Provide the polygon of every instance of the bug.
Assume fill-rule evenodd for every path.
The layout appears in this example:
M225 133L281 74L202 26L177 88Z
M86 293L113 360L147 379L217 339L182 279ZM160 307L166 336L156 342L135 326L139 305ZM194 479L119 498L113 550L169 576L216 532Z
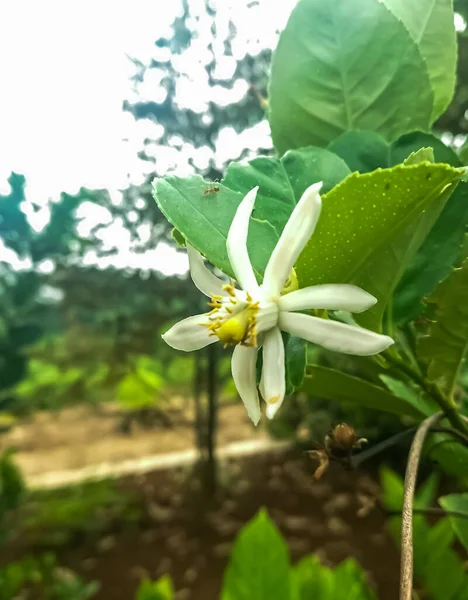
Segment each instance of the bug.
M206 195L216 193L220 191L220 189L218 186L214 186L209 188L208 188L204 190L204 195Z

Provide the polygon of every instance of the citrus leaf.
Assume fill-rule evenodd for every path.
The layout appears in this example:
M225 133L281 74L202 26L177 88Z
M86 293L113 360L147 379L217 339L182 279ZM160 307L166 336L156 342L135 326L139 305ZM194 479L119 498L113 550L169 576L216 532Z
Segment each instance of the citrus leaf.
M367 408L383 411L398 415L408 415L419 420L425 416L423 411L403 399L392 394L386 390L368 382L333 369L312 364L307 370L308 374L304 380L303 390L313 396L327 400L332 400L340 402L346 402Z
M439 502L446 511L460 511L466 513L468 516L468 493L464 493L460 494L453 494L445 496L439 498ZM459 518L449 515L450 521L460 541L468 551L468 519L464 518Z
M365 129L377 132L390 141L409 131L417 129L429 130L433 108L433 95L426 66L417 46L401 21L381 3L373 0L300 0L291 15L288 23L281 35L273 58L269 95L270 121L274 145L281 154L289 149L312 145L325 146L342 132L353 129Z
M325 190L329 190L350 173L344 161L329 151L321 148L307 148L288 152L281 160L273 157L259 157L245 164L231 163L223 182L216 185L218 192L205 194L208 184L199 176L187 178L169 177L154 180L153 195L161 210L182 236L227 275L234 277L226 252L226 238L237 207L247 192L258 185L259 189L249 229L248 247L251 260L257 275L260 280L272 251L287 220L300 197L308 186L318 181L323 181Z
M359 271L376 252L384 248L434 201L438 198L445 187L460 177L460 171L446 165L422 163L415 165L398 165L390 169L383 169L364 174L353 173L323 197L322 213L314 233L298 260L296 269L301 287L319 283L339 283L358 280Z
M379 0L404 24L412 38L416 43L426 64L434 98L432 121L442 114L450 102L454 94L456 79L457 47L456 34L452 0L420 0L416 1L400 0Z
M429 380L435 382L447 393L452 393L468 344L468 260L465 260L461 267L452 271L451 275L438 286L433 294L426 301L435 306L435 317L428 330L428 334L420 339L418 346L418 355L427 362L427 375Z
M450 197L436 222L415 256L409 263L395 293L393 301L393 318L398 323L405 323L419 316L425 309L422 299L433 291L439 282L448 276L453 266L460 257L466 228L468 221L468 183L461 181ZM397 161L424 146L429 146L433 148L436 162L449 164L455 167L461 166L461 162L454 151L432 135L417 132L403 137L393 145L393 158Z
M290 600L290 574L289 559L286 544L275 526L268 516L266 512L261 510L256 517L243 527L235 543L225 577L221 596L222 600Z

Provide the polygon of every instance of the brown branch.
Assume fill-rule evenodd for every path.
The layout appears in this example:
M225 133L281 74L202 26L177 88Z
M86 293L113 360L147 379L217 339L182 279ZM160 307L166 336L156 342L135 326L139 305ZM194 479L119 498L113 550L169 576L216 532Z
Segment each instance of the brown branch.
M430 429L437 424L440 419L444 417L443 413L437 413L424 420L419 427L414 438L411 446L406 470L404 488L404 495L402 513L401 540L402 540L401 555L400 582L400 600L412 600L413 584L413 507L415 488L420 458L426 436Z

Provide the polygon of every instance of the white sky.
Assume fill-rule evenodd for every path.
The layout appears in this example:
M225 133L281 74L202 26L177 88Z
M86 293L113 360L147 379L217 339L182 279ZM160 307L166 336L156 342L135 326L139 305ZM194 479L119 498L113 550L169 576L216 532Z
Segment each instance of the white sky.
M154 41L161 36L171 37L170 25L180 10L180 0L35 0L1 0L0 9L0 193L9 193L7 179L11 171L24 174L27 180L26 194L28 202L44 205L51 198L58 198L60 192L76 193L81 186L114 190L125 188L129 182L139 183L152 166L136 157L146 137L158 137L158 126L149 120L135 121L132 115L122 111L123 100L132 98L130 76L135 72L128 55L147 63L156 52ZM239 30L237 50L240 54L267 46L274 47L276 38L275 29L284 23L295 1L264 0L253 10L247 8L249 0L217 0L218 14L236 18ZM119 266L152 266L166 272L184 272L187 266L185 255L174 251L164 244L149 256L133 255L128 242L118 228L108 234L118 240L122 255L117 260ZM182 95L202 104L207 90L190 90L190 72L198 67L191 52L191 63L181 61L180 68L188 73L187 86ZM155 81L146 81L139 91L140 98L157 100ZM233 131L224 131L220 140L220 161L225 159L226 148L233 147ZM175 164L166 150L168 169L175 171L183 166ZM47 209L37 217L35 224L38 228L47 220ZM269 132L264 128L251 134L268 140ZM193 8L203 7L203 0L190 0ZM234 93L241 97L248 90L239 88ZM226 64L222 67L228 76L232 65ZM89 218L97 218L91 205ZM199 159L202 164L206 158L201 151Z

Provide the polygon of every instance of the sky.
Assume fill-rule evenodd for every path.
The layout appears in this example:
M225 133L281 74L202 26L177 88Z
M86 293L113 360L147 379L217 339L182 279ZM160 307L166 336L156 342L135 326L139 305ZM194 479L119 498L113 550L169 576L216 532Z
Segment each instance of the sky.
M146 137L158 137L160 126L148 120L135 121L131 114L122 110L123 100L132 98L131 77L135 69L129 56L148 64L157 50L153 41L162 36L171 37L171 25L181 9L180 0L82 0L75 2L59 0L3 0L0 4L0 193L9 193L7 178L12 171L26 175L26 200L45 206L50 198L57 199L61 192L76 193L80 187L106 188L113 192L126 187L129 182L140 183L152 166L137 157ZM261 0L257 8L249 9L250 0L217 0L216 4L219 15L233 18L239 29L238 52L275 45L278 28L283 26L295 1ZM119 243L121 250L117 265L139 266L152 265L167 272L184 272L187 267L186 257L163 244L149 256L134 255L124 236ZM148 80L138 90L140 99L154 99L157 82ZM46 224L48 212L46 208L35 216L30 209L28 216L38 230ZM203 90L194 90L189 78L183 96L203 103ZM220 160L225 159L222 153L234 143L232 132L225 131L220 141ZM195 68L197 59L192 54L190 59L195 62L179 65L189 72ZM203 11L203 0L189 0L193 9ZM269 138L269 130L265 126L251 135ZM101 216L89 205L87 218L93 221ZM107 234L114 239L123 233L111 225ZM228 77L231 65L222 65ZM240 84L237 94L247 93Z

